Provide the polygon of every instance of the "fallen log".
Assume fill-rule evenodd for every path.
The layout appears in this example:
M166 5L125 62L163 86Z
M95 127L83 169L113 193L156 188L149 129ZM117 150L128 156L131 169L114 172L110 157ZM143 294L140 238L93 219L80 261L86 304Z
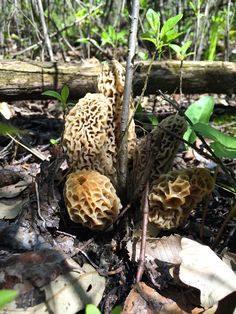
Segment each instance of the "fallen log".
M0 63L0 101L6 101L28 99L46 99L41 95L44 90L55 90L60 91L63 85L67 84L70 90L70 95L71 99L77 99L89 92L93 93L97 91L97 77L102 69L102 64L96 63L82 62L78 64L63 64L48 62L24 62L12 60L2 60ZM236 63L226 62L221 62L187 61L183 63L182 73L183 79L183 92L187 94L208 93L222 93L230 95L236 93ZM180 71L180 61L160 61L153 64L150 74L145 95L154 94L160 89L164 92L171 93L179 93ZM133 89L134 95L140 95L142 91L143 85L148 71L149 61L135 63L135 71L133 83Z

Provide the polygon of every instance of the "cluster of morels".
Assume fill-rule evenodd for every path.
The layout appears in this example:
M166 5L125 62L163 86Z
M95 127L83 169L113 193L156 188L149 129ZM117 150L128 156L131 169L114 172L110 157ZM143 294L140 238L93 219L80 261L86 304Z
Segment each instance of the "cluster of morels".
M63 144L66 150L70 167L72 172L68 176L65 184L64 193L65 201L70 218L74 221L94 230L103 230L116 220L122 207L116 192L117 184L117 158L119 142L119 131L123 99L124 85L124 69L116 60L103 64L102 71L98 79L98 94L88 94L73 107L65 118L65 129L63 137ZM129 188L130 200L135 201L142 198L146 182L150 183L149 203L150 207L149 220L160 228L169 229L177 226L184 221L200 201L214 189L214 181L207 169L199 168L170 171L177 151L182 137L187 127L185 119L179 115L171 116L163 120L158 127L136 144L135 124L133 119L134 109L132 98L130 104L128 138L128 154L133 163L133 168L129 175Z

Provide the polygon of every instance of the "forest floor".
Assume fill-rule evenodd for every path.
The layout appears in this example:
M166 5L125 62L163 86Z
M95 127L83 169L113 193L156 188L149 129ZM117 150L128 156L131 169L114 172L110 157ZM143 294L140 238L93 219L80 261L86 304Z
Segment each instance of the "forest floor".
M42 302L44 294L40 289L70 269L77 270L77 273L92 274L94 271L85 271L82 267L83 263L90 264L96 271L96 275L87 276L88 291L91 291L91 298L82 300L91 304L94 300L99 300L102 313L111 313L111 309L126 302L126 309L130 306L129 302L138 302L140 310L135 313L158 313L151 309L157 300L151 289L156 288L161 296L176 301L177 305L174 311L170 310L162 313L203 313L204 309L200 304L199 290L175 281L166 274L166 264L159 265L152 261L152 266L146 266L142 281L150 286L139 286L139 292L147 302L143 304L134 296L127 302L127 297L134 285L137 271L137 264L132 256L132 216L137 209L130 208L108 232L93 232L74 223L69 219L63 199L63 188L68 169L65 156L60 144L53 144L49 141L60 139L63 131L63 117L56 102L52 101L36 102L23 101L7 104L11 124L24 131L17 140L27 146L26 148L8 136L0 136L0 270L0 278L6 278L1 288L12 288L17 282L21 292L21 298L17 298L17 307L24 310ZM216 181L216 186L206 206L201 204L193 211L186 224L173 230L160 232L157 238L167 239L172 235L176 241L177 235L198 241L212 248L219 256L230 256L231 267L236 265L236 223L235 216L225 223L225 229L221 229L235 201L236 190L234 185L220 169ZM185 167L204 166L213 171L214 167L213 163L191 150L186 151L183 146L175 160L176 168L180 164ZM215 121L223 115L232 116L236 114L236 100L220 97L214 112ZM235 135L236 119L227 120L217 124L219 129ZM167 105L157 112L161 118L174 112ZM236 160L224 160L225 164L236 174ZM67 291L63 298L73 298L73 292ZM187 97L183 99L187 103L196 97ZM6 109L3 105L0 110L3 116ZM141 126L150 129L150 125L146 124ZM51 297L57 298L56 294L52 292ZM153 102L150 97L149 110ZM97 277L106 279L105 283ZM96 288L95 281L100 286Z

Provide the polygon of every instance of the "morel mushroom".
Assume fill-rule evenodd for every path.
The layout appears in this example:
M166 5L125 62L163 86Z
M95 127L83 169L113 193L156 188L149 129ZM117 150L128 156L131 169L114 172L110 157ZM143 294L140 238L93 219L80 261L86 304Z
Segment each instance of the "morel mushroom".
M164 229L169 229L177 226L187 219L190 213L203 198L204 197L212 192L214 188L214 180L207 169L203 168L194 168L190 169L186 169L174 171L162 175L152 183L149 196L149 204L150 208L149 215L149 221L154 223L158 227Z
M177 115L170 116L161 121L157 128L140 141L139 145L136 146L134 153L133 169L130 176L129 189L130 187L130 195L136 198L140 198L144 189L147 180L149 180L150 184L162 174L164 174L170 170L181 140L174 136L182 137L187 128L187 124L184 117Z
M119 131L121 119L121 114L123 102L123 98L125 78L125 70L121 64L117 60L113 60L103 64L102 71L98 78L98 88L99 92L106 96L110 101L113 107L113 114L114 130L116 139L116 143L119 147L120 142L119 135ZM133 117L134 111L134 103L132 97L130 101L129 116L128 144L128 152L130 159L134 149L136 145L136 140L135 125Z
M71 173L67 177L64 189L64 197L68 212L71 220L77 223L80 223L86 227L95 230L102 230L112 224L118 216L121 208L121 203L111 182L106 176L102 175L96 171L90 170L84 170Z
M116 151L114 129L113 123L112 106L109 100L103 94L94 94L88 93L84 98L80 99L78 103L69 111L65 118L65 128L63 138L63 144L67 152L68 160L71 167L77 170L88 169L96 170L110 178L115 185L116 181L116 171L115 167L116 161Z

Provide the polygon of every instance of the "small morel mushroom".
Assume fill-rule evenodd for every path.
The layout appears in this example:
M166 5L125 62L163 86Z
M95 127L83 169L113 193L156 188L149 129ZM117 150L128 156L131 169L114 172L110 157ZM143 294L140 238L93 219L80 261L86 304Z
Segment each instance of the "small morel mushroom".
M77 223L80 223L86 227L95 230L103 230L114 222L118 216L121 208L121 203L112 184L108 178L96 171L90 170L83 170L71 173L67 177L64 189L64 197L68 212L71 220Z
M153 223L158 227L164 229L168 229L176 227L188 218L189 214L204 197L213 191L215 183L208 170L204 168L192 168L174 171L162 175L152 183L149 196L149 204L150 208L149 215L149 221Z

